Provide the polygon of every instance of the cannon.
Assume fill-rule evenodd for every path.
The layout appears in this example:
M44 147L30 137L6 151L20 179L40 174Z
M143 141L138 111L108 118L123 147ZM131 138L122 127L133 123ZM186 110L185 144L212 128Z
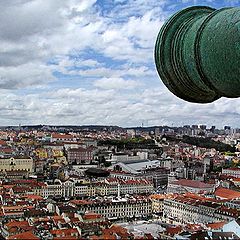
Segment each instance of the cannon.
M168 19L161 28L157 37L155 48L155 62L158 73L162 81L171 92L180 98L189 102L202 103L210 103L222 97L233 98L240 97L240 8L223 8L218 10L204 6L194 6L179 11Z

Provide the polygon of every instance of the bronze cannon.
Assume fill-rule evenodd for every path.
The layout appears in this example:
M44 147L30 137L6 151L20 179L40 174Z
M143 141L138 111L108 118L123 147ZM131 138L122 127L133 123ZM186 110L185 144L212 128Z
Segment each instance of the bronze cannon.
M160 30L156 41L155 50L155 61L157 70L163 82L171 92L180 98L190 102L203 103L213 102L221 97L235 98L240 96L240 8L225 8L217 10L209 7L201 6L195 6L179 11L167 20Z

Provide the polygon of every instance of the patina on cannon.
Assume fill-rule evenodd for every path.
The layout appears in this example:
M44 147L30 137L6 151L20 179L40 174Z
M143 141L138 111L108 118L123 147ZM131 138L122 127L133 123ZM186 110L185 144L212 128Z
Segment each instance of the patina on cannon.
M201 6L195 6L180 11L173 15L161 28L156 41L155 50L155 61L157 69L161 79L170 91L180 98L190 102L203 103L213 102L221 97L226 97L231 98L240 97L240 8L225 8L217 10L209 7Z

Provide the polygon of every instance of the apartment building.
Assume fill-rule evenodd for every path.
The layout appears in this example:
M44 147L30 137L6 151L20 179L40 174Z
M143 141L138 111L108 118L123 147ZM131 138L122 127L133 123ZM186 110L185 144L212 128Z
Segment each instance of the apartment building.
M232 209L222 205L213 199L207 199L207 198L185 195L179 195L173 198L164 199L163 216L170 221L178 222L183 224L190 223L209 223L222 221L229 220L229 221L239 217L240 213L237 209Z
M152 209L154 214L161 215L163 214L164 204L164 199L175 198L173 197L177 194L152 194L154 195L150 195L149 199L150 198L152 202Z
M4 172L7 171L22 171L33 172L33 159L30 157L12 157L10 158L0 158L0 171Z
M91 147L86 148L78 147L80 148L76 148L68 149L67 154L68 163L71 164L90 164L93 159L93 148Z
M168 182L167 191L169 193L184 193L188 192L195 193L213 193L215 189L215 185L213 184L208 184L200 181L194 180L185 179L181 179L179 180L174 181L170 181Z
M153 192L154 191L154 187L152 182L146 179L130 180L126 180L114 178L109 178L104 181L106 182L98 183L96 185L96 193L102 196L110 195L114 195L137 194L148 194Z
M226 169L222 169L222 174L232 176L238 178L240 178L240 168L228 168Z
M70 180L63 182L57 179L53 182L47 182L40 184L42 185L32 187L32 190L34 194L39 195L45 198L49 198L54 197L59 198L66 197L64 198L77 197L81 197L94 196L96 195L96 191L95 187L91 184L83 184Z
M88 200L89 201L83 200L73 200L69 202L70 206L75 207L77 207L79 213L83 214L84 213L88 211L100 214L105 217L111 219L118 219L138 217L147 217L151 215L152 215L152 205L150 199L149 199L145 197L137 196L139 197L129 198L122 198L95 200L92 201Z

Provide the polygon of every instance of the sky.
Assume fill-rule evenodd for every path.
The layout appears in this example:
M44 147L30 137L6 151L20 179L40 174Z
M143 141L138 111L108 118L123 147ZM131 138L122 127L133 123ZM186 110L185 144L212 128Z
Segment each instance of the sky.
M20 125L34 124L69 125L116 125L125 127L162 125L175 126L181 126L187 124L200 124L215 125L219 127L230 125L234 127L240 127L240 99L232 99L222 98L210 104L199 104L186 102L173 95L162 83L156 71L153 54L156 37L164 21L174 13L183 8L195 5L203 5L219 8L227 6L240 6L240 1L234 0L138 0L0 0L0 125Z

